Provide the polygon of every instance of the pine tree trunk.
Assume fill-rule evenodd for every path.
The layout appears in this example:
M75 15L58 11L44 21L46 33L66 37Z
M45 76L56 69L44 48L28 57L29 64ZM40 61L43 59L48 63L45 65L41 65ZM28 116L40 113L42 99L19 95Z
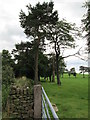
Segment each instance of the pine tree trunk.
M50 83L51 81L51 74L49 77Z
M53 75L52 82L55 82L55 70L53 70Z
M53 59L53 77L52 75L53 79L52 77L52 82L55 82L55 69L54 58Z
M40 81L40 76L38 74L38 81Z
M35 60L35 80L34 81L35 85L38 84L38 61L39 49L39 45L40 39L38 39L36 45L37 43L36 47Z
M56 55L56 68L57 80L57 84L60 85L61 85L61 83L59 75L59 70L58 57L60 56Z
M37 84L38 84L38 50L36 50L35 61L35 78L34 83Z

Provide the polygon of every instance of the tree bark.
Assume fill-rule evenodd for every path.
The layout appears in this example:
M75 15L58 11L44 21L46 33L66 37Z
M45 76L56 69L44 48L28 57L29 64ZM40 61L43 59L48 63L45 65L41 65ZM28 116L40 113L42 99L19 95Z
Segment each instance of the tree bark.
M85 78L84 71L83 73L83 78Z
M49 77L50 83L51 81L51 74Z
M34 81L35 85L38 84L38 61L39 49L39 45L40 41L39 37L36 44L36 48L35 59L35 80Z
M36 50L35 61L35 79L34 83L37 84L38 82L38 49Z
M56 68L57 80L57 84L60 85L61 85L61 83L59 75L59 68L58 57L59 57L57 53L56 58Z
M52 82L55 82L55 61L53 57L53 77L52 75L53 79L52 77Z

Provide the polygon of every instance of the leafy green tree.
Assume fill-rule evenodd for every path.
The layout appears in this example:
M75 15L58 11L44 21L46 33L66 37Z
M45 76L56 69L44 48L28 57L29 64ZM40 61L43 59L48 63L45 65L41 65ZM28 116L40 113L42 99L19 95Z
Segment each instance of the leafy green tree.
M11 55L8 50L2 50L2 55L1 53L2 57L2 84L4 84L7 88L13 81L14 83L14 78L15 78L14 74L13 69L14 62Z
M34 48L33 43L27 42L21 42L20 44L16 44L15 47L15 49L13 49L12 53L14 57L15 65L14 69L16 77L20 77L25 76L29 78L34 79L34 73L35 65L34 67L35 55L35 48L34 50L33 46ZM38 69L39 75L38 73L38 77L39 79L41 75L41 77L46 77L46 73L48 68L48 60L47 56L43 54L43 50L39 49L39 59L38 63L39 71Z
M39 2L36 4L37 5L32 7L31 4L27 5L28 10L28 14L24 14L26 13L21 10L20 15L20 19L21 27L24 28L24 33L28 36L26 37L31 37L35 44L35 50L36 50L35 54L36 52L35 57L35 84L39 83L38 82L38 60L39 46L42 44L43 46L42 42L43 44L45 39L47 29L48 27L48 25L52 24L56 24L57 19L58 21L58 16L57 11L53 11L54 5L54 3L52 2L45 2L41 4Z
M85 71L85 67L84 66L80 66L79 70L80 70L82 74L83 72L83 78L85 78L85 74L84 76Z
M85 78L85 72L88 72L90 78L90 67L80 66L79 69L81 72L79 73L83 73L83 78Z
M59 59L59 66L60 74L62 77L62 79L65 71L66 64L63 58L60 56Z
M90 1L89 1L85 3L85 7L87 8L87 12L84 19L81 21L84 23L84 27L82 28L88 33L86 35L88 48L88 52L90 53Z
M39 50L39 56L38 67L39 75L38 73L39 77L39 81L40 80L40 76L46 78L47 77L48 65L48 59L46 55L44 54L42 54L44 53Z
M14 63L14 62L11 55L8 50L2 50L2 65L5 66L3 65L8 65L12 67L13 67Z
M22 42L20 44L16 44L15 47L16 48L12 50L12 53L14 57L15 67L14 65L15 76L18 77L26 76L28 78L34 79L33 75L34 77L34 68L35 70L34 65L34 60L35 62L34 58L34 54L33 56L34 52L32 46L33 45L29 42L24 42L26 43Z
M9 89L11 84L14 82L15 78L14 71L13 73L13 68L14 62L11 55L8 50L3 50L0 56L0 60L2 55L2 110L4 110L5 112L8 97L9 93ZM1 73L1 63L0 65L0 75ZM1 74L0 76L1 78Z
M8 65L3 65L2 68L2 84L4 84L7 88L10 84L11 86L11 83L13 83L15 78L13 70L13 68Z

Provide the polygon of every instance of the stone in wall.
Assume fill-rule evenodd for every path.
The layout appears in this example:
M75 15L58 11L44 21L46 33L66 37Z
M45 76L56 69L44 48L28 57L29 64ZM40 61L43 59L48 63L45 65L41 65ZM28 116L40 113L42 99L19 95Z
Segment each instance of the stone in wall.
M10 93L8 99L8 114L9 118L26 118L33 119L34 113L34 100L33 95L34 97L33 93L33 89L31 89L27 87L19 88L18 86L12 85L10 91Z

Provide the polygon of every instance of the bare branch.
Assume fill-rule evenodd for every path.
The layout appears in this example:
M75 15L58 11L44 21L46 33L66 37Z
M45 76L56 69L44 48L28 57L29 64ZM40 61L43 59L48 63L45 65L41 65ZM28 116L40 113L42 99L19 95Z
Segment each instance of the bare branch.
M82 47L80 48L79 49L76 53L75 53L71 55L68 55L64 57L62 57L63 59L66 58L73 56L80 55L80 52L79 52Z
M69 55L62 57L63 59L66 58L73 56L74 56L79 53L75 53L71 55Z
M81 60L88 61L88 59L83 58L80 56L74 56L80 58Z

